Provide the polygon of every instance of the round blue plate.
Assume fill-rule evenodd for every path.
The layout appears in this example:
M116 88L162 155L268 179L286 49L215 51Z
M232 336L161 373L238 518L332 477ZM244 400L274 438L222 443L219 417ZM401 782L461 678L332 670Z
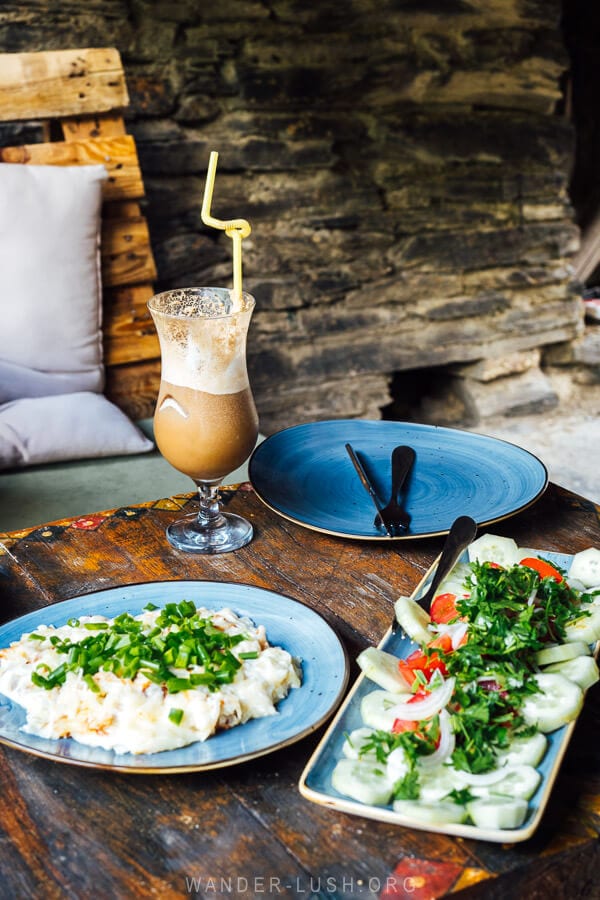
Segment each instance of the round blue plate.
M270 644L281 646L302 662L302 686L294 689L279 703L276 715L253 720L180 749L152 754L119 754L79 743L71 739L49 740L21 731L25 716L24 709L0 694L0 742L55 761L98 768L113 769L130 773L150 773L161 774L218 768L266 754L297 741L320 726L338 705L347 683L348 665L345 650L331 627L314 611L300 603L277 593L248 585L203 581L172 581L138 584L103 590L67 600L23 616L0 627L0 647L5 647L42 624L63 625L72 617L96 614L114 617L125 610L135 616L149 602L161 607L167 603L188 600L210 609L230 608L236 613L264 626Z
M539 459L516 445L483 435L443 427L387 421L330 420L291 427L269 437L255 449L249 464L249 476L256 493L268 507L291 521L315 530L337 536L365 540L405 540L446 534L457 515L469 515L480 525L486 525L508 517L524 509L540 497L548 483L547 469ZM408 531L392 539L374 525L375 510L353 467L344 446L348 441L359 455L383 504L389 499L391 475L390 454L396 445L409 445L416 451L416 460L403 492L403 504L412 518Z

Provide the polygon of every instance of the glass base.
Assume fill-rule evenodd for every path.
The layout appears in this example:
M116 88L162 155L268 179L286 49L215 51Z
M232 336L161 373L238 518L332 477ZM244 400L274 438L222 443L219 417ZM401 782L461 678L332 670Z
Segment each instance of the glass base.
M220 512L217 524L205 525L198 521L197 514L190 515L176 521L166 529L166 536L172 546L181 551L196 553L214 554L233 551L242 547L249 543L253 536L253 527L248 521L237 515L230 513Z

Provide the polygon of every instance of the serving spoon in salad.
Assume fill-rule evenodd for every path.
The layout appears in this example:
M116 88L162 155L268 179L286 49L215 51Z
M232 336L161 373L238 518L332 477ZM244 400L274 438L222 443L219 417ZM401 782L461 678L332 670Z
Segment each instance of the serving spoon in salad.
M452 523L442 550L437 567L427 590L423 596L414 599L428 613L438 586L449 573L462 553L474 539L477 531L477 524L470 516L460 516ZM399 626L398 622L395 617L392 626L392 631L397 633Z

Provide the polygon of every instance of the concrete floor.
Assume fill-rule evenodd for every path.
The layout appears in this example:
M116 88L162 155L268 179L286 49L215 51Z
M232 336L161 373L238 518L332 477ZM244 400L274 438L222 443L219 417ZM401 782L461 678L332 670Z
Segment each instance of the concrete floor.
M600 416L582 412L570 414L554 413L509 419L489 420L470 430L500 438L516 444L528 450L538 457L547 467L551 481L567 488L600 504Z

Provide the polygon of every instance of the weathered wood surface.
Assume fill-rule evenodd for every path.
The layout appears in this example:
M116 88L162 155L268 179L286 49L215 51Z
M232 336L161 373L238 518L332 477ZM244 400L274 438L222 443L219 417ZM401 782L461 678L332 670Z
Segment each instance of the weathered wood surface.
M119 53L115 48L102 49L92 49L49 51L44 53L26 53L4 54L0 57L0 120L7 121L98 113L128 106L129 100Z
M153 360L160 369L158 358L160 354L157 333L146 304L154 293L150 284L140 284L105 291L105 308L103 324L105 359L110 380L112 371L123 364L140 363L140 374L145 360ZM122 384L118 387L128 393L132 388L132 384ZM119 375L117 381L122 381Z
M133 420L139 420L153 415L159 388L161 375L160 360L152 360L143 362L126 363L108 366L106 374L106 387L105 391L108 398L126 412ZM137 339L139 343L148 347L148 356L152 351L153 343L157 340L156 336L150 333L149 326L142 326L143 336ZM118 340L114 344L118 348Z
M123 285L133 285L144 282L149 283L157 276L152 252L147 222L143 216L104 219L102 230L102 276L103 286L107 288Z
M514 846L493 845L398 828L332 812L302 799L295 785L319 734L285 750L227 770L178 776L127 776L51 763L8 748L0 749L0 860L5 896L82 896L199 898L276 896L373 900L377 897L434 898L451 895L508 900L517 897L582 900L597 896L600 759L597 737L600 718L598 687L591 691L538 832L529 842ZM352 657L368 642L378 642L388 628L395 595L412 590L441 548L439 540L372 544L331 538L291 524L268 511L249 490L225 492L231 509L251 517L257 531L251 544L234 554L202 559L171 550L163 530L189 501L184 497L53 524L32 531L3 536L0 569L2 620L99 588L158 579L202 579L245 582L279 591L313 607L336 629ZM521 545L571 552L600 543L599 509L553 485L534 507L494 527L495 532L513 535Z

